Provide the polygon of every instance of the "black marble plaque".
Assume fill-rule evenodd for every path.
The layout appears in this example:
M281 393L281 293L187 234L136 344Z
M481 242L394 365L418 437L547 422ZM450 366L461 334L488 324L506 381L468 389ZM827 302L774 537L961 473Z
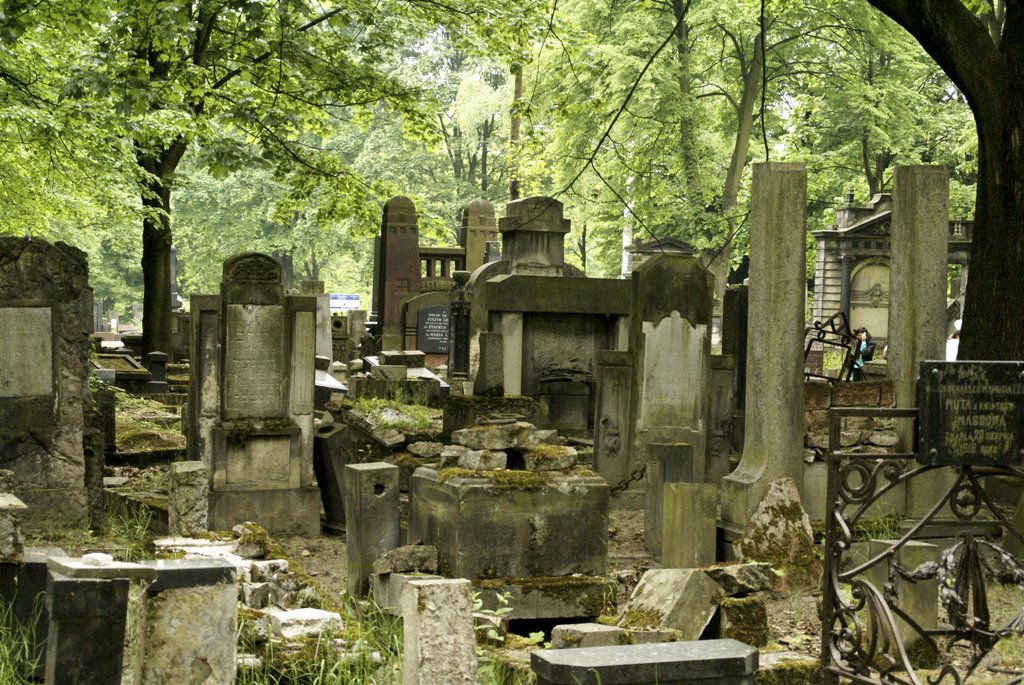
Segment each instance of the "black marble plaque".
M921 365L919 393L920 419L920 439L918 460L923 464L940 465L1017 465L1024 463L1022 433L1024 397L1024 362L924 361Z
M447 306L439 305L422 308L417 314L417 349L427 354L447 354L448 350L449 322L449 312Z

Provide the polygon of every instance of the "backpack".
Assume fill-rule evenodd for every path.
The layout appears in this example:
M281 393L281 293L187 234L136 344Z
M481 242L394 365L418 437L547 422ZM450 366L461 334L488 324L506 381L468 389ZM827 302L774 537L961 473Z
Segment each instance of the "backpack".
M873 357L873 353L876 345L874 341L868 341L861 353L861 358L864 362L868 362L872 361Z

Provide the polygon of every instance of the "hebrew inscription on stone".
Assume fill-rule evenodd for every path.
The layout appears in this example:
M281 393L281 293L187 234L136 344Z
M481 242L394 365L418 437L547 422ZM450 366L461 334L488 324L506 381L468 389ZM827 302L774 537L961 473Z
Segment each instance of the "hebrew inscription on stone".
M283 309L279 306L257 305L227 305L224 389L224 409L235 414L256 417L278 416L282 414L283 401L282 352L281 346L284 321Z
M49 396L53 391L53 330L51 309L47 307L0 308L0 380L0 398Z

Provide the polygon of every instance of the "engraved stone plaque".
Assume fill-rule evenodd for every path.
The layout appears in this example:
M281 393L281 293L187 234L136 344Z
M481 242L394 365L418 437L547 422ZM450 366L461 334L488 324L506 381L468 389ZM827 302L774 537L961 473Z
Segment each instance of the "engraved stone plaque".
M243 446L229 445L228 454L226 461L226 486L242 486L270 489L288 487L290 483L290 460L291 436L274 436L250 437Z
M449 322L449 310L447 306L440 305L422 308L417 315L417 349L429 354L447 354L448 350Z
M0 398L41 396L53 394L53 326L51 309L47 307L0 308Z
M924 464L961 465L1020 465L1024 460L1024 362L921 362L920 385L920 452L917 459Z
M280 306L227 304L224 379L224 411L236 416L268 417L282 415L284 390L281 342L284 319L283 310Z

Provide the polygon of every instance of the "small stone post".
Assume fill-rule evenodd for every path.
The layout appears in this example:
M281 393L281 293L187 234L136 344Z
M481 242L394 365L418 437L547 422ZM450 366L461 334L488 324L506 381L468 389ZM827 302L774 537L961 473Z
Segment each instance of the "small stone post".
M348 592L355 597L362 597L368 592L373 563L381 554L399 546L399 467L381 462L345 465L344 502L347 543L348 574L347 583Z
M125 578L111 579L89 579L73 578L51 571L47 585L46 602L49 619L45 676L45 685L77 685L88 682L97 685L120 685L127 611L129 581Z
M24 541L21 525L21 518L27 507L21 500L12 494L0 492L0 562L19 562L22 556Z
M802 164L767 163L754 165L750 238L751 266L747 346L744 448L740 463L734 472L722 479L720 489L721 519L742 527L756 509L770 482L784 477L799 483L803 482L803 339L806 286L805 252L806 172Z
M137 646L134 685L162 685L170 683L201 683L205 685L233 685L236 675L237 591L234 581L235 567L228 561L217 559L173 559L141 562L156 569L156 580L148 586L139 601L137 612Z
M714 563L716 559L715 517L717 494L717 488L714 484L679 482L668 482L663 485L663 519L662 526L661 563L664 568L695 568Z
M645 507L644 538L647 549L659 559L662 553L662 536L664 521L663 487L669 483L692 482L694 478L694 450L692 445L680 442L671 443L652 443L647 446L646 467L647 487L645 491Z
M403 651L403 685L477 685L476 645L472 612L472 586L468 579L422 580L410 582L403 591L401 602L404 630Z

